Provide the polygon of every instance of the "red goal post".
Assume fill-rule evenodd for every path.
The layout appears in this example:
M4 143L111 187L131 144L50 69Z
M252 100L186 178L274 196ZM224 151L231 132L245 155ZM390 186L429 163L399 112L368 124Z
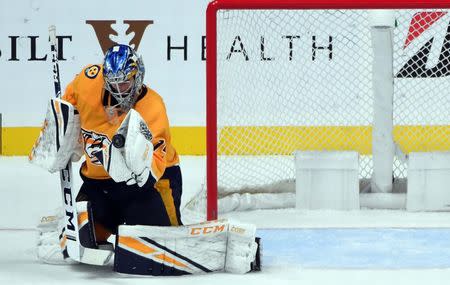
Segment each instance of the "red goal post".
M221 10L258 10L273 9L294 10L323 9L352 9L356 10L361 9L437 9L450 8L450 1L434 0L422 1L424 0L406 0L388 1L384 0L376 1L366 0L362 1L334 0L303 0L299 1L291 0L218 0L211 2L208 6L206 16L206 34L207 44L206 48L207 54L206 66L207 108L206 126L207 138L207 179L206 183L207 193L207 219L210 220L216 219L218 215L217 204L218 197L217 172L217 157L218 153L217 148L218 131L217 126L217 61L217 13Z

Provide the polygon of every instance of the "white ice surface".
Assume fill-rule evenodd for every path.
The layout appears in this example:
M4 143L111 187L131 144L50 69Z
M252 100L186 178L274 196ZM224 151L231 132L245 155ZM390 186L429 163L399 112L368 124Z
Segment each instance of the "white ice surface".
M95 267L84 265L68 265L60 266L40 264L33 253L36 234L34 228L41 216L48 215L61 204L58 174L49 174L40 169L28 164L26 157L0 157L0 200L3 204L0 210L0 284L163 284L215 284L219 285L240 284L250 285L269 284L356 284L361 285L384 284L450 284L450 269L338 269L304 268L294 263L289 266L273 264L264 268L262 272L243 275L237 275L218 273L199 276L168 277L131 277L112 273L111 266L103 267ZM322 211L298 211L291 209L233 213L226 216L254 223L260 228L417 228L450 228L450 213L410 213L402 211L382 211L367 210L348 212ZM184 191L183 204L200 188L204 182L205 162L204 157L182 157ZM75 171L75 188L79 188L80 180ZM444 252L450 248L442 248Z

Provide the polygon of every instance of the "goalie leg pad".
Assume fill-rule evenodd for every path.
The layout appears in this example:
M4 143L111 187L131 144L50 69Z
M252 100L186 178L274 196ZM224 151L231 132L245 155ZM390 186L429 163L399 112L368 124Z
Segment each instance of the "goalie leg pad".
M175 260L172 261L173 265L168 265L170 257L164 253L167 250L159 244L150 239L125 237L119 237L117 240L114 261L114 271L120 273L139 275L168 276L176 276L190 274L185 268L180 268L181 262L177 265ZM159 249L159 253L155 256L151 256L151 251L158 252ZM134 252L128 249L135 247ZM160 261L152 260L154 259L160 259ZM148 254L148 257L144 256Z
M77 209L78 215L78 227L80 243L83 247L90 248L98 248L95 236L94 225L92 210L91 206L89 201L84 201L80 202L76 202Z
M57 211L56 215L47 216L43 217L37 227L38 233L38 237L37 241L36 248L37 259L44 263L53 264L65 264L65 258L61 252L65 249L65 244L62 243L62 235L60 229L62 227L61 222L63 220L62 216L61 211ZM66 255L68 250L65 250Z
M243 273L260 270L260 257L258 249L259 244L255 240L256 227L252 225L221 220L185 226L175 227L143 226L128 226L124 225L119 227L119 233L116 240L116 246L114 270L121 273L145 275L174 275L206 273L216 271L224 271L234 273Z
M175 227L143 226L120 226L116 246L114 269L117 272L129 274L148 275L172 275L197 274L223 270L225 263L225 257L227 241L227 235L228 223L223 221L216 221L203 224Z
M41 221L37 228L39 233L37 245L37 258L44 263L55 264L73 264L78 263L69 257L67 245L68 240L64 225L65 225L65 217L62 213L62 209L58 209L57 215L44 217ZM107 263L112 255L113 251L113 246L109 243L101 243L97 242L94 228L93 217L89 201L76 202L78 232L78 236L80 243L80 254L79 261L83 263L98 265L103 265Z
M258 248L258 244L255 239L256 229L254 225L235 222L230 222L229 226L226 257L225 270L226 272L243 274L252 270L252 264L256 264L259 259Z

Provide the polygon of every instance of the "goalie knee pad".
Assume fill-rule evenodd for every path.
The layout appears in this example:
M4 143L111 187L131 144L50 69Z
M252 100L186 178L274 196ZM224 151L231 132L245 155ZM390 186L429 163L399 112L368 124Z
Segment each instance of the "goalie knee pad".
M95 235L94 224L93 219L92 210L90 206L90 202L86 201L76 202L77 211L78 215L78 227L80 243L83 247L90 248L97 248L97 245Z
M76 202L77 215L78 231L78 236L80 245L86 248L96 248L98 247L96 242L94 228L94 224L92 218L92 211L90 206L90 202L86 201L82 201L80 202ZM63 225L61 228L61 232L59 236L59 241L61 249L64 259L69 257L67 249L67 236L65 232L65 228Z
M112 244L107 242L107 237L111 234L105 232L106 230L100 225L96 225L93 218L93 214L90 201L82 201L77 203L78 221L78 227L80 243L83 247L88 248L111 250L113 249ZM101 236L99 240L97 236L100 233L96 230L99 226L101 229L100 234Z

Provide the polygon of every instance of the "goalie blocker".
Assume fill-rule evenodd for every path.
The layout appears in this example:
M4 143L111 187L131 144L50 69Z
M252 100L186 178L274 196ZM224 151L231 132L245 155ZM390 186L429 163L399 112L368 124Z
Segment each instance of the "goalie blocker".
M71 161L77 161L83 156L83 148L80 136L80 121L78 112L73 105L63 100L57 98L55 99L50 99L48 104L45 121L39 136L33 147L29 157L29 162L43 168L52 173L56 172L62 169Z

